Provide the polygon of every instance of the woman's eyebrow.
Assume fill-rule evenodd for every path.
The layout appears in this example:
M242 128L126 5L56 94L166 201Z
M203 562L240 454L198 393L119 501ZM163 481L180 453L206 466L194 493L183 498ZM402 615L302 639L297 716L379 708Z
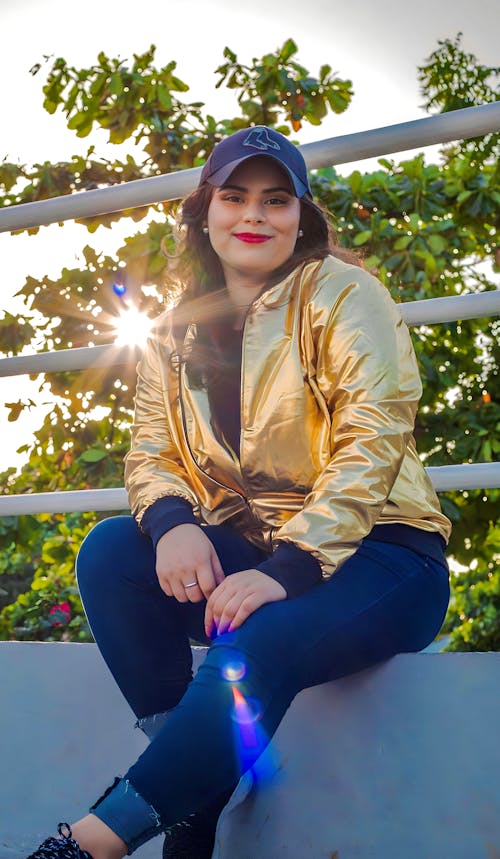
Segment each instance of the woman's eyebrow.
M219 189L220 191L233 190L241 192L246 193L248 192L248 188L243 186L234 185L234 184L229 183L222 185ZM280 192L285 193L291 196L292 192L288 188L280 186L275 187L262 189L262 193L264 194Z

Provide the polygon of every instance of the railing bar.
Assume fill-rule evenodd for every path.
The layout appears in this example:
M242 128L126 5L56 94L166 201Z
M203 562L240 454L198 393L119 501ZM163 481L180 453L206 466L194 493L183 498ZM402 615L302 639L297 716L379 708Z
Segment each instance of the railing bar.
M129 509L128 499L126 491L123 487L91 490L78 490L0 496L0 517L45 513L56 513L122 510ZM437 492L493 488L500 488L500 462L427 467L426 470Z
M467 108L386 127L377 128L302 145L301 150L307 163L310 168L318 168L400 152L405 150L479 136L500 130L500 101L475 107Z
M484 463L463 464L443 466L432 466L425 468L436 491L441 492L460 489L461 490L500 488L500 462L488 462Z
M373 129L305 144L300 148L310 169L351 162L360 159L390 154L420 147L483 135L500 129L500 102L463 109L395 125ZM133 181L112 186L0 209L0 232L19 230L77 218L91 217L180 198L191 191L197 184L202 168L192 168L187 170Z
M0 377L47 372L75 371L84 369L137 362L140 356L140 350L136 347L120 347L112 345L60 350L0 359ZM402 316L407 324L414 326L490 316L500 313L500 290L491 290L484 293L419 300L398 305Z
M130 347L116 346L111 344L91 347L58 350L51 352L46 352L0 359L0 377L15 376L14 375L77 371L85 369L128 364L137 362L142 352L138 346Z
M403 318L408 325L413 326L432 324L493 316L500 314L500 289L483 292L456 296L438 297L407 302L398 305Z

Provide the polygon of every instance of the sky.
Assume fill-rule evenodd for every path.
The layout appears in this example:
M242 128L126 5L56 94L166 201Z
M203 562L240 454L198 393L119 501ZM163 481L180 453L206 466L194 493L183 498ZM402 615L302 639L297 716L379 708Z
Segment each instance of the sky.
M233 94L215 89L215 69L223 61L223 48L228 45L244 63L277 49L288 38L293 38L299 47L297 58L314 75L325 62L341 77L352 79L355 94L350 108L340 116L332 115L319 128L305 127L293 137L301 143L423 118L416 69L437 46L437 42L463 32L462 46L486 65L499 65L498 30L499 0L421 0L417 3L403 0L311 0L305 3L295 0L253 0L248 4L227 0L89 0L79 4L60 0L0 0L0 31L3 35L0 56L0 160L24 163L65 160L77 153L84 154L91 142L96 146L96 155L109 156L111 148L102 132L80 141L66 128L63 115L48 116L42 108L41 77L29 75L29 68L48 57L62 56L72 65L84 67L92 64L100 51L126 59L157 45L156 60L161 66L175 59L179 76L191 87L186 99L204 101L209 111L218 117L235 115ZM89 242L109 253L119 247L131 228L122 222L111 231L101 228L91 237L81 225L43 227L36 237L0 235L0 258L2 265L0 310L14 311L20 302L14 296L29 275L57 277L64 266L73 266L82 247ZM14 401L21 395L41 402L48 397L36 394L38 385L20 377L0 380L0 470L22 462L15 448L28 441L46 409L41 405L11 425L1 403ZM356 166L368 170L375 168L375 158L360 164L343 165L340 172L348 172ZM427 160L437 157L435 146L426 150Z

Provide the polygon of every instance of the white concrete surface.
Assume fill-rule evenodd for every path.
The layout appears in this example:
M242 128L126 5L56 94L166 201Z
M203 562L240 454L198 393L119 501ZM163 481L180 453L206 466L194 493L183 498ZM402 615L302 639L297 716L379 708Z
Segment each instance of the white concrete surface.
M498 741L500 654L431 654L401 655L369 671L301 693L286 716L271 746L238 788L220 820L214 859L476 859L500 859L500 745ZM94 645L0 642L0 859L22 859L61 821L79 818L115 775L123 772L144 747L146 738L133 727L134 719L116 688ZM161 858L161 841L158 837L134 854L140 859Z

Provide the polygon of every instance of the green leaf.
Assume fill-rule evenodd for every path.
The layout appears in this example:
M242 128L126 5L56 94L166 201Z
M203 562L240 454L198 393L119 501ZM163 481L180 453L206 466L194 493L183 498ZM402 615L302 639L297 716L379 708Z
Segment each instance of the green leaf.
M123 90L123 83L121 75L115 72L111 77L109 84L109 89L111 94L118 96L122 94Z
M405 249L413 240L413 236L404 235L400 237L394 244L394 249L397 250Z
M94 463L98 462L102 460L108 456L108 451L104 449L100 448L91 448L85 451L80 455L79 460L88 463Z
M46 98L43 103L43 106L46 111L50 114L54 114L57 108L57 103L52 100L48 98Z
M390 271L394 270L398 266L403 262L404 258L401 254L396 254L391 256L387 259L383 261L384 267Z
M335 113L339 114L345 111L349 103L350 99L345 96L341 93L337 91L333 90L329 90L327 94L328 102L331 108Z
M175 76L171 76L171 86L173 90L181 92L185 92L189 90L189 86L186 84L179 78Z
M438 255L442 253L447 247L447 243L444 238L438 235L433 234L427 238L427 242L429 246L434 253Z
M492 447L490 441L486 440L481 446L481 454L482 460L487 462L492 460Z
M381 261L381 259L376 255L373 254L371 255L365 259L365 264L368 269L372 269L376 268L380 265Z
M67 124L67 127L72 130L80 128L87 120L88 117L88 113L83 111L79 111L70 118Z
M158 85L157 90L158 99L160 104L165 110L169 110L172 106L172 99L167 89L162 85Z
M293 39L289 38L285 42L279 53L283 61L289 60L291 56L297 52L298 48L296 44Z
M353 243L355 246L359 246L367 242L372 236L372 230L366 230L362 231L355 236Z

